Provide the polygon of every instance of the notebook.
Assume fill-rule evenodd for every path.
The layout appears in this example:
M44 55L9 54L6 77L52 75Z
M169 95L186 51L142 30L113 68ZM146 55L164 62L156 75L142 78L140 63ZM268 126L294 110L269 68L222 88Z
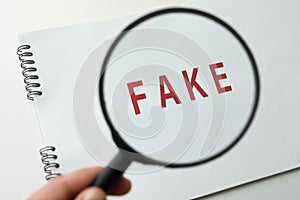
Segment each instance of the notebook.
M215 0L184 3L176 6L202 10L224 20L236 30L248 44L256 60L261 80L261 97L257 114L246 135L230 152L214 161L201 165L189 168L173 169L166 168L154 171L149 168L149 173L143 173L148 167L134 162L125 175L132 181L133 187L131 193L117 199L193 199L299 167L300 165L298 123L300 107L297 100L300 96L296 86L299 72L299 39L300 28L297 26L300 16L297 10L297 1L292 0L287 3L270 1L251 1L243 2L236 0L219 1ZM21 64L28 99L34 101L35 107L44 141L46 146L40 150L47 179L54 178L59 172L63 174L83 167L107 164L117 152L109 133L107 125L97 108L97 84L99 68L83 68L87 58L99 45L120 33L128 24L153 10L103 21L24 33L19 34L20 45L18 54ZM86 88L79 87L80 80L90 82ZM94 132L101 133L94 137Z

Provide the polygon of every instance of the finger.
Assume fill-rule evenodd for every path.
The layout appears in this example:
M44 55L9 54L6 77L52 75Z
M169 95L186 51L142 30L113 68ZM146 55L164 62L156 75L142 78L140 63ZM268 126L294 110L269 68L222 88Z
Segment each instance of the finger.
M114 189L112 193L112 195L122 195L128 193L131 188L131 182L127 179L122 177Z
M81 169L72 173L55 178L31 196L29 199L35 200L44 199L58 199L56 200L65 199L73 199L83 190L90 185L93 181L104 168L98 167L92 167L90 168ZM130 189L130 183L123 178L120 180L120 184L118 184L117 189L121 191L114 190L114 194L123 194Z
M78 170L69 174L63 175L64 176L59 176L51 180L43 187L33 194L29 199L35 200L42 199L48 200L49 199L58 199L56 200L65 199L74 199L74 198L80 191L89 186L89 185L92 181L103 169L104 168L98 167L90 167L92 168L87 168Z
M101 189L97 187L91 187L84 189L76 198L75 200L106 200L106 193Z

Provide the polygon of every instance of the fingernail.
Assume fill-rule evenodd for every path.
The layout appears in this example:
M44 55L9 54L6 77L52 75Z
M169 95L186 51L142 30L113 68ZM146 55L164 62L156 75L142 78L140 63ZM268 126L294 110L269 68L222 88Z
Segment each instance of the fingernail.
M86 200L106 200L106 198L101 195L98 195L100 194L92 190L90 191L88 191L84 197L83 199Z

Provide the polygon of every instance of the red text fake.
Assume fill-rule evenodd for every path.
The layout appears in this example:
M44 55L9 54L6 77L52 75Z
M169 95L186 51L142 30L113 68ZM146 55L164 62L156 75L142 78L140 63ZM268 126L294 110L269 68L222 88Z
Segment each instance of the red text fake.
M175 101L176 104L181 104L181 101L176 92L173 88L166 75L159 76L160 89L160 93L161 107L164 108L167 106L166 101L169 99ZM190 78L189 77L186 70L182 70L182 75L188 92L191 100L195 100L195 97L193 89L194 87L198 91L203 98L208 97L208 94L201 86L196 80L197 75L198 71L198 68L193 68L192 74ZM217 74L215 69L224 67L222 62L209 65L210 71L216 87L218 94L229 92L233 90L231 85L221 87L220 80L228 78L227 77L226 73ZM143 86L142 80L138 80L133 82L127 83L128 90L129 92L135 113L137 115L141 113L138 103L139 100L142 100L147 98L145 93L135 94L134 88L138 87ZM165 92L165 86L168 90L168 93Z

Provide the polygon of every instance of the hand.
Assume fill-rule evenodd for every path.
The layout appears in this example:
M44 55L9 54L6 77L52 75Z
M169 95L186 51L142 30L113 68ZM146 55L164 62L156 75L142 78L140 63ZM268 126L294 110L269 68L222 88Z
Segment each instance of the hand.
M97 187L88 187L97 176L104 168L98 167L92 167L88 168L81 169L72 173L60 176L57 177L51 180L44 186L37 191L29 197L29 200L69 200L73 199L78 200L106 200L106 193L101 189ZM131 184L129 180L122 178L114 190L112 195L121 195L126 194L130 190Z

